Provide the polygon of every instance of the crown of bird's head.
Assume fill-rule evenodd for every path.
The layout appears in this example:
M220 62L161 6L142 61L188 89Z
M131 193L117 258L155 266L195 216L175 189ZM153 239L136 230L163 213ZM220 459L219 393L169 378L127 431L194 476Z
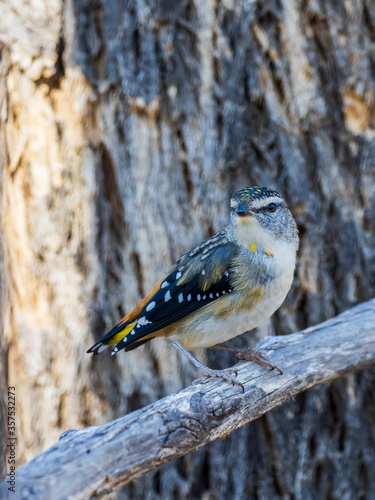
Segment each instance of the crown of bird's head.
M231 220L234 230L234 235L238 243L246 245L253 243L266 247L277 246L277 242L290 242L297 250L298 242L298 233L295 221L283 198L278 192L266 187L246 187L236 192L231 199Z

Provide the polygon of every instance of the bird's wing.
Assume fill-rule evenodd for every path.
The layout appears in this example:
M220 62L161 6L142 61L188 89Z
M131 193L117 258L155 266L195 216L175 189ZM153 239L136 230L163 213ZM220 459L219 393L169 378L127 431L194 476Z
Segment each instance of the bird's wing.
M198 245L179 259L171 273L157 283L151 291L140 303L133 312L127 316L99 342L87 352L99 353L104 344L117 344L115 351L125 348L130 351L132 344L141 342L146 337L164 328L190 314L204 307L228 293L232 292L233 287L231 277L231 262L237 254L237 247L227 239L224 230Z

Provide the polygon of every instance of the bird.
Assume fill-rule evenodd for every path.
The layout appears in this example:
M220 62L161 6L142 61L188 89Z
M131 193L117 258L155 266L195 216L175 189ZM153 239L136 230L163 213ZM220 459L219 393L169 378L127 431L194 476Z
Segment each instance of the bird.
M162 337L188 358L204 374L196 383L212 377L218 377L244 390L243 384L237 380L237 373L234 369L214 370L206 366L193 356L190 351L206 348L223 349L238 353L236 358L256 362L282 372L263 352L254 349L227 346L227 341L260 325L280 307L292 285L299 242L297 225L283 197L272 188L253 186L239 189L231 199L229 225L185 253L155 285L139 304L87 352L97 354L112 346L112 356L121 350L130 351L157 337Z

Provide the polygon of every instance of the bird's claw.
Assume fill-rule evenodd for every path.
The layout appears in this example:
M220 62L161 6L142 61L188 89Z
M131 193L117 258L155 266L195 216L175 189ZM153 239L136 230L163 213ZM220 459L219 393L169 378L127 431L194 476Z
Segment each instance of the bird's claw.
M255 349L248 348L244 348L236 355L237 359L241 360L252 361L257 363L261 365L266 365L272 369L276 369L281 375L283 374L282 370L272 363L271 359L266 355L259 351Z
M237 371L233 369L218 370L214 370L207 367L205 369L201 369L203 376L193 381L193 384L198 384L209 378L221 378L225 381L235 386L239 386L244 393L244 385L234 378L234 376L237 377Z

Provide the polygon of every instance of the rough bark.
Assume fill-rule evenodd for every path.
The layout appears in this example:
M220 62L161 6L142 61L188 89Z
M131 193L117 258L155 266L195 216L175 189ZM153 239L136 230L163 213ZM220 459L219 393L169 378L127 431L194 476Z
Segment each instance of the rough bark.
M53 443L65 429L105 423L186 386L197 373L164 343L149 345L122 356L90 358L84 352L102 333L128 311L182 252L227 222L228 200L236 188L251 184L268 185L284 193L300 227L301 245L295 282L283 308L255 334L289 333L317 323L375 295L375 192L374 89L375 15L373 2L298 1L172 1L56 0L23 3L19 0L2 1L0 20L1 63L2 223L6 288L2 282L1 355L9 361L8 384L17 386L19 462L24 462ZM272 498L367 498L375 494L374 433L374 373L371 369L298 396L296 406L285 405L230 436L121 488L121 498ZM231 355L209 352L207 363L216 366L230 365Z
M237 366L238 378L244 385L244 393L238 388L217 380L189 387L179 393L167 397L117 420L101 426L76 431L70 430L62 436L57 444L18 470L17 487L19 498L26 500L43 500L51 498L55 500L100 498L148 471L199 448L216 439L226 437L237 428L257 418L307 389L375 363L375 299L323 323L297 334L267 338L261 349L271 351L275 363L283 366L284 372L283 376L250 363L242 363ZM0 493L4 499L13 495L7 491L8 484L3 482L0 486Z

